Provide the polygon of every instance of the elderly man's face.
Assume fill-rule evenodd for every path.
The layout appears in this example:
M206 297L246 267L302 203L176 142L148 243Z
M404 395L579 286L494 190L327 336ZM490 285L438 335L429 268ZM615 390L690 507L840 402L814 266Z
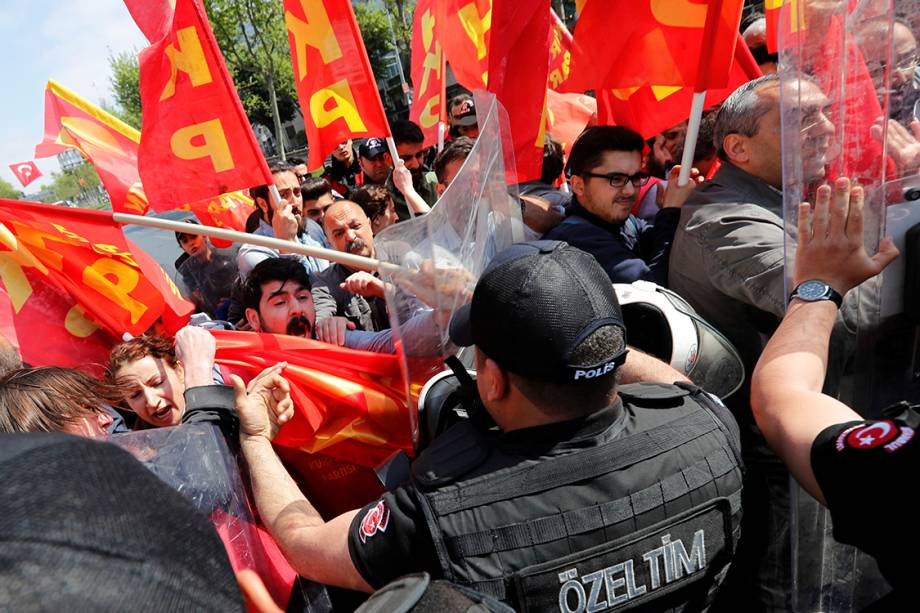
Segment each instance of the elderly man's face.
M913 77L917 62L918 43L910 29L898 22L894 22L889 35L886 25L872 24L856 37L881 103L888 97L891 117L897 115L905 101L905 96L913 86ZM888 81L886 85L886 73Z
M374 257L374 246L372 224L363 211L357 204L349 202L340 202L329 208L324 220L324 227L327 237L334 248L338 251L366 257Z

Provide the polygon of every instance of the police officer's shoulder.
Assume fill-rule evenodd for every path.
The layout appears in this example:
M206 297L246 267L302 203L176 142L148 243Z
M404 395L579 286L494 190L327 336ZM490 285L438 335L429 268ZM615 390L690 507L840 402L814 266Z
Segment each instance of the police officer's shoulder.
M430 445L423 451L413 463L412 468L413 481L419 486L426 489L439 487L457 480L475 469L486 461L490 454L490 449L483 434L469 421L463 420L452 426L434 439Z
M692 390L677 385L649 382L640 382L618 386L618 393L625 403L650 408L672 408L682 405L685 398L691 394Z

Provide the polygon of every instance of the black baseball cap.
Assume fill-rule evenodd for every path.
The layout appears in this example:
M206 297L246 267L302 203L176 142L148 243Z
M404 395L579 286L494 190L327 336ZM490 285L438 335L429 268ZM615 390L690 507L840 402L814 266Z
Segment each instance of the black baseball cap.
M386 153L388 149L384 139L374 137L366 139L359 147L359 155L366 159L373 159Z
M183 232L180 231L176 231L175 234L177 242L181 245L181 241L183 236L196 236L196 235ZM197 225L201 225L198 221L194 219L189 219L184 221L187 223Z
M450 339L458 346L476 346L504 369L522 376L561 382L585 381L612 373L626 359L625 327L615 292L607 274L592 255L560 241L540 240L515 244L495 256L481 276L476 286L471 303L462 307L453 316L450 325ZM608 352L594 364L573 364L571 357L582 341L598 329L612 325L621 329L623 341L610 347Z
M449 123L455 126L472 126L477 124L477 118L475 104L472 98L464 97L453 105L450 110Z

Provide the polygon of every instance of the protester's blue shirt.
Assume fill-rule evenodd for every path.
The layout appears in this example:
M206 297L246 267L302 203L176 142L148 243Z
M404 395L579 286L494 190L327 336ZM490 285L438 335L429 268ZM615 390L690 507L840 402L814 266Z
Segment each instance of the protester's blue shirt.
M573 198L565 220L546 234L544 239L564 241L595 256L613 283L631 283L637 280L647 280L666 287L668 279L668 263L671 246L680 216L680 208L665 208L657 212L653 225L631 215L621 224L611 224L587 211Z

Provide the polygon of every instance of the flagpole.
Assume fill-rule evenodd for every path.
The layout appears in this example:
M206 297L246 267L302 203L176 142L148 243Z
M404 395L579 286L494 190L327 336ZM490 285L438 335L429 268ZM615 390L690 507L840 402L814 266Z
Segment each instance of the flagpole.
M115 222L128 225L135 225L164 230L227 240L232 242L253 244L284 252L295 253L328 260L342 264L349 267L393 273L402 270L399 266L374 259L314 246L306 245L291 241L208 226L168 220L150 216L143 216L121 213L113 213L112 217Z
M681 168L678 180L678 185L683 186L688 183L698 138L702 115L705 103L706 91L694 93L681 162Z
M442 152L444 147L446 127L443 121L439 121L438 124L437 149L438 153Z
M385 139L387 144L389 152L391 156L395 170L397 164L397 160L400 160L396 147L395 142L392 136L389 136ZM410 215L410 219L414 219L416 216L416 214L412 207L407 203L407 208Z

